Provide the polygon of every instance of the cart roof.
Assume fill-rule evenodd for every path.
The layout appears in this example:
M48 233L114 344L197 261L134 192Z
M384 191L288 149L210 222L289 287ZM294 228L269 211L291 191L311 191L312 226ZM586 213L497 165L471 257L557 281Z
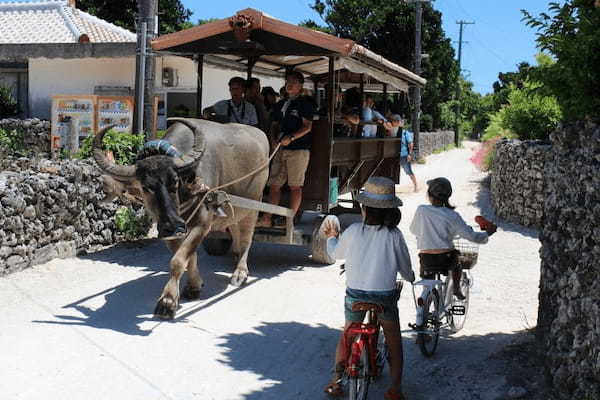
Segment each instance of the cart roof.
M335 70L348 70L355 73L366 74L380 82L389 84L400 90L407 90L409 86L424 86L427 80L373 52L349 39L343 39L321 32L284 22L255 9L248 8L237 12L235 16L205 24L174 33L158 37L153 43L154 50L185 56L200 54L214 55L241 63L247 63L250 57L259 57L255 66L279 72L292 68L310 76L328 74L328 56L336 56ZM236 34L241 32L238 26L245 24L250 40L236 39Z

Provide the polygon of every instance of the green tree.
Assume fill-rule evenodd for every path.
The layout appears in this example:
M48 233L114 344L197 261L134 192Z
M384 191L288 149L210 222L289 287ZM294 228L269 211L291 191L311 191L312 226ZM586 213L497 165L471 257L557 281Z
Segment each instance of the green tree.
M19 112L19 108L17 103L13 96L11 89L7 87L0 86L0 119L10 117L16 116Z
M537 30L537 45L543 51L547 51L556 59L555 63L543 66L537 71L537 78L543 83L544 87L555 95L562 109L566 120L580 119L589 116L598 116L600 108L600 44L600 35L597 30L600 25L600 10L599 3L594 0L566 0L561 4L554 2L549 3L549 13L543 13L535 17L525 10L522 10L527 25Z
M536 139L540 139L544 140L548 139L550 133L556 128L562 117L561 110L556 98L553 96L546 96L540 93L537 89L541 87L541 83L526 81L522 88L513 88L508 97L508 104L503 110L502 123L502 127L517 134L521 140Z
M320 14L332 34L354 40L390 60L409 69L413 68L415 12L415 5L403 3L397 0L315 0L311 7ZM431 115L433 128L442 126L440 104L451 99L455 90L458 74L458 69L450 39L446 37L441 25L441 13L428 4L423 4L422 51L430 56L422 62L423 75L428 81L422 95L422 113Z
M136 30L136 17L138 9L138 1L134 0L123 0L119 1L109 0L78 0L76 7L95 16L115 24L133 32ZM182 29L192 14L192 11L184 7L181 0L158 0L159 24L159 34L171 33Z

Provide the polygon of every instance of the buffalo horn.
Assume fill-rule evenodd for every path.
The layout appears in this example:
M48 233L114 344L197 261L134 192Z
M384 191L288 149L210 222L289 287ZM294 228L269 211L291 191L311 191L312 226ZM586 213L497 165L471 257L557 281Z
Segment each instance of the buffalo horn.
M103 138L107 132L115 126L117 126L114 124L105 127L96 134L93 141L93 157L99 167L108 174L114 177L115 179L123 181L129 181L135 177L136 167L129 165L118 165L107 158L102 147Z
M175 158L174 160L175 164L178 169L182 169L187 168L196 163L201 159L205 151L206 145L205 139L203 133L199 132L196 126L188 120L184 118L169 118L169 120L179 122L188 127L192 132L194 136L194 143L192 151L180 158Z

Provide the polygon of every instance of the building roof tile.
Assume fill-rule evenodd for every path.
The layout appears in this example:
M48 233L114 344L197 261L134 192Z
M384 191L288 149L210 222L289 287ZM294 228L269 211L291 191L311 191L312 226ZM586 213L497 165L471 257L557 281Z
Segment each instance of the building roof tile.
M70 6L67 0L44 0L33 2L0 2L0 43L7 44L58 43L75 43L88 38L91 43L105 43L136 42L136 34Z

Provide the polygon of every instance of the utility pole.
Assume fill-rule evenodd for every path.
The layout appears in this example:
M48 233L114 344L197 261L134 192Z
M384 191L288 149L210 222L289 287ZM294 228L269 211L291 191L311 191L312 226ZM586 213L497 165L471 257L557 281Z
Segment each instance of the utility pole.
M463 41L462 39L463 35L463 31L464 25L473 24L475 22L468 22L463 20L455 22L460 25L459 33L458 50L458 78L456 92L456 99L457 103L456 110L455 135L455 144L458 148L459 144L460 124L460 114L461 110L460 97L461 92L460 81L461 71L462 45Z
M138 0L138 15L137 24L138 46L136 61L136 85L135 89L136 107L135 111L136 115L136 130L138 134L143 132L148 136L152 128L153 120L153 109L155 78L155 58L151 48L151 42L158 34L158 0Z
M420 75L422 71L421 67L422 55L422 40L421 36L422 32L422 3L426 2L430 2L430 0L407 0L407 3L415 3L415 41L414 64L414 70L415 74ZM413 101L414 105L412 121L413 141L414 144L413 151L418 158L419 150L420 118L421 110L421 87L415 86L413 90Z

